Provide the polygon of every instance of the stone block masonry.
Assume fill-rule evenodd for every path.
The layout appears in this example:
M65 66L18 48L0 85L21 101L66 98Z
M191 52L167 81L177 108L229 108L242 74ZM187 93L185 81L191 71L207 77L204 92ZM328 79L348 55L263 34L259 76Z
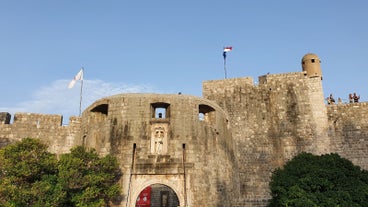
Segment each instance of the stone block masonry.
M79 136L80 128L80 117L71 117L69 121L69 126L62 126L62 115L35 114L37 113L15 113L13 124L8 121L11 117L10 114L6 113L7 121L0 123L0 143L8 144L15 141L18 141L24 138L40 138L43 142L49 146L49 151L53 153L59 154L69 152L70 148L77 145L83 144L75 138Z
M327 108L329 125L329 135L331 138L331 144L333 151L350 160L355 164L360 166L365 169L368 169L367 154L368 156L368 105L365 101L364 103L338 104L332 105L328 105Z
M116 206L134 207L141 192L149 186L152 190L152 203L159 205L178 205L182 207L206 206L211 207L265 207L270 199L269 183L272 172L299 153L310 152L318 155L332 152L337 153L363 168L368 169L368 103L360 103L325 105L322 84L322 76L319 57L310 53L302 58L303 71L283 74L269 74L259 77L258 84L254 84L252 78L248 77L206 81L203 84L203 98L181 94L119 94L100 99L84 110L81 117L71 117L67 126L62 126L62 116L30 113L16 113L12 124L10 113L0 112L0 147L27 137L38 138L48 144L50 152L59 154L67 152L74 146L82 145L96 149L100 155L112 154L118 158L123 175L120 181L122 189L122 202Z
M10 122L11 116L9 113L5 112L0 112L0 123L7 124L11 123Z
M308 78L305 72L276 75L267 75L259 78L259 85L252 84L249 78L226 79L217 81L203 82L203 96L207 99L215 101L227 112L235 143L236 160L239 167L240 187L241 200L251 203L258 203L269 198L268 185L272 171L300 152L306 151L318 154L329 152L329 143L326 131L327 123L326 106L325 107L320 79Z

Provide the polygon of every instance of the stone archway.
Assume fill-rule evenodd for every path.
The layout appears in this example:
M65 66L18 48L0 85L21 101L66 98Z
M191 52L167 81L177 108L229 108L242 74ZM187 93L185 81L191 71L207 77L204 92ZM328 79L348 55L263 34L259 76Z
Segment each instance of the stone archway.
M131 185L128 200L128 207L136 207L136 201L141 192L146 188L157 184L165 186L170 189L175 193L178 198L178 203L183 207L186 205L185 193L184 188L184 179L183 175L133 175L132 178Z
M168 186L161 184L153 184L149 186L148 186L142 190L137 198L135 203L135 207L176 207L180 206L179 200L177 195L173 189Z

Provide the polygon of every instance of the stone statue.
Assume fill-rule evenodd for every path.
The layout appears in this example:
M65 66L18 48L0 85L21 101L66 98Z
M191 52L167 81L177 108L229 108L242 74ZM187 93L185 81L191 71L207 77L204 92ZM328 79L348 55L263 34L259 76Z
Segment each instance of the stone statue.
M155 147L154 147L156 155L157 154L161 154L163 149L163 145L164 131L162 128L158 128L157 130L156 128L154 140Z

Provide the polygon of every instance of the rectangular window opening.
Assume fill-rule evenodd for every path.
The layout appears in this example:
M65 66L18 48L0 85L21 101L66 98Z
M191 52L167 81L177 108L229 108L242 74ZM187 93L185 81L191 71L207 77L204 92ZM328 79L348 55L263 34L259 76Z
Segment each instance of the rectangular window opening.
M155 103L151 103L151 117L155 119L169 119L170 117L170 104L161 102L157 102Z
M166 108L155 108L155 118L166 118Z

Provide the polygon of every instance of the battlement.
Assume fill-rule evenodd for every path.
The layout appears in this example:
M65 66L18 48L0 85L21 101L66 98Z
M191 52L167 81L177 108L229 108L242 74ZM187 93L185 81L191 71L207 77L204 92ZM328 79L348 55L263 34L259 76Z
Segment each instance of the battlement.
M10 124L11 117L10 113L6 112L0 112L0 123L5 124Z
M333 110L347 108L345 109L354 108L368 107L368 102L359 102L357 103L339 103L328 105L326 106L329 108Z
M326 106L327 110L329 125L329 132L331 139L331 144L333 151L350 160L355 164L360 166L365 169L368 169L368 164L366 160L366 156L368 153L368 119L366 118L368 115L368 102L362 102L360 103L349 103L328 105Z
M345 126L345 128L347 124L350 126L356 126L354 127L360 129L364 126L368 131L368 121L366 118L368 115L368 102L360 102L358 103L343 103L328 105L326 106L329 119L331 122L332 126L336 127L340 125L341 126Z
M294 72L279 74L268 74L258 77L258 85L254 84L253 78L249 77L236 78L217 80L203 81L203 92L204 96L210 91L217 93L224 93L224 91L232 91L238 87L243 88L256 87L260 87L264 86L268 84L276 83L281 86L282 83L297 82L307 80L313 80L308 77L306 70L301 72Z
M202 91L204 98L206 93L207 95L209 91L214 91L217 93L223 93L228 90L235 90L233 89L237 87L235 86L246 87L252 87L254 86L254 82L252 78L250 77L244 77L240 78L233 78L218 80L214 80L204 81L202 85Z
M292 80L303 79L307 78L307 72L303 71L304 72L293 72L281 74L269 74L261 76L258 77L259 83L259 85L268 84L266 83L277 81L283 81Z
M39 127L46 125L49 127L55 127L62 126L62 119L63 119L62 115L41 114L31 113L16 113L14 116L14 120L13 124L16 125L29 125Z
M295 80L304 79L308 78L306 70L301 72L293 72L278 74L269 74L263 75L258 77L258 83L259 85L263 85L272 82L280 81L285 82L292 80ZM232 88L235 86L256 86L254 82L252 77L243 77L239 78L231 78L219 80L214 80L204 81L203 83L204 89L208 87L208 88L214 86L218 86L222 85L227 88Z
M41 140L48 145L51 152L58 153L64 153L69 151L71 147L80 144L80 140L76 138L80 131L80 126L81 118L73 116L69 118L69 126L62 126L62 116L60 115L45 114L29 113L15 113L13 123L10 122L11 118L10 113L6 112L0 112L0 147L21 139L29 137L30 138L37 138Z
M12 123L11 124L12 116L10 113L6 112L0 112L0 124L18 125L19 126L20 125L27 126L25 125L41 127L40 126L54 127L63 126L63 115L51 114L28 113L23 112L19 112L15 113L14 118ZM69 119L69 124L73 124L78 117L72 116Z

